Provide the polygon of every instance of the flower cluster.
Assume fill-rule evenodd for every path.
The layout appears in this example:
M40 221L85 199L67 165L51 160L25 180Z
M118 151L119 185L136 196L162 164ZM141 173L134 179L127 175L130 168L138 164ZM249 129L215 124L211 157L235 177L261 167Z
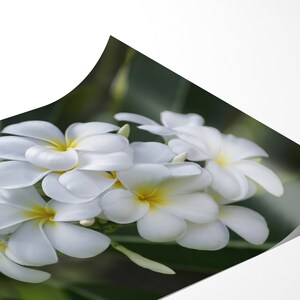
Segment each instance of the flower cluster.
M256 193L256 183L275 196L281 196L283 192L282 184L276 175L269 169L257 162L257 158L267 157L267 153L252 141L220 133L217 129L205 126L203 118L196 114L182 114L166 111L161 113L161 125L151 119L131 113L120 113L115 115L116 120L137 123L139 128L161 136L165 142L128 142L129 125L121 127L101 122L76 123L69 126L64 134L53 124L43 121L28 121L4 127L0 140L0 250L0 271L7 276L26 282L40 282L49 278L49 273L32 268L57 263L57 251L69 256L83 258L96 256L115 243L102 226L93 227L94 223L120 226L136 222L138 232L141 237L152 242L175 242L184 247L202 250L217 250L226 246L229 240L228 227L250 243L261 244L266 240L269 232L265 219L255 211L233 204L238 201L247 199ZM126 253L123 246L118 246L121 252Z

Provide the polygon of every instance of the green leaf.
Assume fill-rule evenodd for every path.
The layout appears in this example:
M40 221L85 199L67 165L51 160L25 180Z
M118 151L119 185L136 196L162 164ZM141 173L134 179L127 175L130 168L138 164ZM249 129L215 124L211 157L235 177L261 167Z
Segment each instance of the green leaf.
M51 286L45 283L41 284L28 284L19 282L15 282L13 285L16 290L20 296L22 300L36 300L40 299L47 300L70 300L70 299L66 293L61 288L53 286Z
M0 275L1 276L0 281L0 299L2 300L7 299L18 299L18 294L14 287L11 285L12 279Z
M68 291L71 296L71 300L105 300L103 299L118 300L120 299L125 300L141 300L139 299L148 300L158 299L165 295L151 290L135 288L130 288L126 286L106 284L98 284L90 283L88 284L81 284L73 285L68 288Z
M113 247L113 248L127 256L130 260L141 267L154 271L159 273L172 275L176 273L173 270L166 266L162 264L144 257L139 254L134 252L115 242L110 243Z

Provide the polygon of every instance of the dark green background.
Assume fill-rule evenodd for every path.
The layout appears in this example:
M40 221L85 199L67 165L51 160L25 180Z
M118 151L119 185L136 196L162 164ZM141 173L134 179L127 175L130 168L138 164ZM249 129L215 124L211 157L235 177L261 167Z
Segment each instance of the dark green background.
M173 244L157 244L144 241L137 237L135 228L118 231L115 237L124 246L145 256L163 263L174 269L177 275L162 275L138 267L121 254L112 249L92 259L81 260L62 256L59 264L43 268L53 274L52 279L42 284L28 284L20 283L2 276L0 283L0 299L48 300L125 299L156 299L261 253L288 235L300 222L300 199L299 170L300 163L299 146L219 99L119 41L111 37L105 51L92 71L82 83L66 96L52 104L2 121L1 126L28 120L44 120L54 123L63 131L73 122L102 121L114 122L113 114L122 111L139 113L159 121L160 111L169 110L185 113L191 112L200 114L204 117L208 126L213 126L224 132L251 139L267 151L270 157L263 163L275 171L284 182L285 192L281 198L272 197L260 189L257 196L249 200L243 201L241 205L252 207L266 218L270 229L270 235L266 243L260 246L252 246L232 233L232 240L226 248L217 252L189 250ZM138 130L131 126L130 140L153 140L160 141L159 137ZM273 103L270 98L270 108Z

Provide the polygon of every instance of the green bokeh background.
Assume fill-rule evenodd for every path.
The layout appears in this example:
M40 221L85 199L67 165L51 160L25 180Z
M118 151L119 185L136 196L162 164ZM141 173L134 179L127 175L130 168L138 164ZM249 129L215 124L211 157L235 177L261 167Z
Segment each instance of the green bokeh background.
M199 251L186 249L174 244L157 244L144 241L137 236L135 228L121 230L115 233L114 238L129 249L167 265L176 271L176 275L161 275L136 266L120 253L111 248L104 253L92 259L76 259L61 256L59 264L42 268L52 273L52 279L42 284L25 284L7 278L1 275L0 288L0 299L53 300L135 299L156 299L257 255L268 249L288 235L300 222L300 190L299 177L300 163L299 146L291 141L219 99L119 41L111 37L105 50L95 67L83 82L66 96L52 104L2 121L0 127L27 120L44 120L54 123L63 131L71 124L75 122L102 121L114 122L113 114L122 111L139 113L158 121L160 112L166 110L184 113L193 112L204 116L207 126L213 126L224 132L247 138L255 142L267 151L269 158L263 162L276 172L284 183L285 193L281 198L274 197L259 189L257 196L241 203L241 205L253 208L264 216L269 224L270 235L266 243L260 246L251 245L232 233L232 240L226 248L218 251ZM159 137L131 127L130 141L145 141L149 140L162 141ZM270 108L273 103L270 98Z

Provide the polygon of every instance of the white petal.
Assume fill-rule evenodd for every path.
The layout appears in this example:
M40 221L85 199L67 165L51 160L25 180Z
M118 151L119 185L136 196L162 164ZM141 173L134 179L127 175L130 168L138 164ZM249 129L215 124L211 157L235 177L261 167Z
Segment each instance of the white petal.
M56 263L58 259L55 251L51 245L44 232L42 226L41 221L37 219L30 221L28 221L21 225L12 235L9 240L8 245L11 252L20 260L30 264L39 266L44 265Z
M4 229L1 229L0 232L0 236L3 235L3 236L13 233L19 226L19 224L15 225L13 225L8 227Z
M54 173L50 173L52 174L49 174L44 178L42 182L42 186L43 190L47 196L55 200L67 203L84 203L90 201L95 198L95 196L89 197L81 197L77 196L71 192L63 185L59 182L59 177L62 175ZM80 171L75 171L78 172L82 172Z
M183 219L168 213L161 211L157 209L150 209L144 217L137 221L137 228L140 235L145 239L155 242L163 242L172 241L179 237L186 229L186 223Z
M88 198L97 197L101 193L108 189L115 183L116 179L112 178L109 174L105 172L101 172L80 170L75 170L73 171L66 172L59 177L59 183L70 192L78 197ZM82 200L85 201L85 199Z
M17 264L9 259L2 253L0 253L0 272L7 276L16 280L17 280L30 283L39 283L45 281L50 278L50 274L45 272L28 268L22 266Z
M31 187L22 188L16 189L0 190L0 199L1 203L2 201L6 202L10 205L24 210L29 210L35 206L40 206L44 207L46 203L35 188L31 186Z
M158 124L158 123L148 118L137 114L131 113L118 113L114 115L114 118L119 121L124 121L131 122L144 125L154 125Z
M151 133L163 136L172 136L176 134L177 133L173 130L163 126L159 125L141 125L137 127L140 129L145 130Z
M185 233L180 237L176 240L178 244L184 247L193 249L202 250L218 250L224 247L228 244L229 238L229 234L228 230L224 224L219 221L215 221L215 222L204 224L188 223L187 229Z
M115 171L127 169L132 166L132 159L133 161L132 155L123 151L124 152L119 152L104 154L100 154L93 152L83 152L79 153L79 164L78 169L84 170L99 171Z
M235 165L238 170L239 170L248 177L259 184L270 193L276 196L281 196L284 192L282 184L280 180L274 172L260 164L256 162L248 160L244 160L239 162Z
M257 189L256 183L255 185L254 182L251 180L247 178L248 184L249 189L248 192L245 196L245 197L240 200L245 200L251 198L256 193Z
M218 204L222 205L229 204L244 200L248 199L252 197L253 197L257 190L257 186L249 179L248 178L248 183L249 189L247 194L242 198L237 200L227 199L222 197L217 200Z
M244 175L239 171L235 168L227 168L225 169L219 166L216 162L211 160L207 162L206 168L210 173L212 175L213 179L211 186L213 189L224 197L228 199L235 200L239 200L244 198L248 194L249 188L248 182Z
M143 194L149 194L163 181L170 177L170 172L167 167L157 164L137 164L127 170L118 172L117 174L118 178L124 186L126 186L129 190L139 192L143 192Z
M4 253L5 251L5 256L12 261L20 265L29 267L34 266L32 267L36 266L33 264L33 265L29 263L24 262L19 259L12 253L8 247L6 247Z
M249 242L253 244L260 244L264 243L268 236L269 232L267 224L265 220L261 215L254 211L248 208L237 206L224 206L220 208L220 220L223 222L231 229L243 238Z
M2 159L15 160L19 160L26 161L25 154L26 151L30 148L36 146L36 143L35 143L28 139L20 137L10 136L2 136L4 137L0 137L0 158Z
M124 224L134 222L142 217L148 211L149 207L149 203L140 201L130 192L126 190L120 189L116 189L105 194L100 201L103 212L108 219L112 221L117 223Z
M76 166L78 162L78 156L75 150L71 148L65 151L57 151L57 150L41 146L36 146L27 150L25 155L27 160L36 166L47 169L55 171L61 171L68 170Z
M209 158L209 155L206 153L207 151L204 144L200 145L200 148L199 146L199 142L197 142L197 146L196 147L195 142L193 145L180 139L176 138L169 140L168 144L174 153L179 154L185 152L187 153L187 159L191 160L192 161L202 161Z
M201 170L203 170L198 164L190 162L183 162L181 163L165 163L164 166L168 168L171 173L172 176L183 176L200 175L203 171Z
M16 124L10 125L4 128L2 132L3 133L16 135L34 138L42 140L47 141L54 144L61 143L65 144L65 139L63 133L54 125L48 122L44 121L26 121Z
M234 161L238 161L246 158L255 157L267 157L268 155L263 149L253 142L249 140L242 138L238 138L230 134L231 135L223 135L223 139L222 152L225 156L229 157L232 162Z
M22 210L12 206L5 204L0 203L0 229L5 229L10 228L15 225L19 224L31 218Z
M192 222L199 223L206 223L214 221L218 218L219 208L215 201L207 194L198 192L198 193L187 194L179 195L175 195L171 196L167 205L159 207L163 210L167 211L175 215Z
M127 147L128 147L129 143L127 139L124 137L120 135L114 134L104 134L100 135L97 135L91 136L84 138L79 141L77 146L73 149L87 151L93 151L103 153L117 152L122 150Z
M106 236L98 232L75 225L61 222L57 222L54 226L48 221L44 226L45 233L49 239L54 248L59 251L69 256L81 258L86 258L95 256L100 253L106 250L110 243L110 239Z
M161 121L164 126L172 128L179 126L199 126L203 125L204 121L203 117L197 114L192 113L184 114L177 113L169 111L163 111L160 116L161 117Z
M66 131L66 139L68 144L72 142L78 141L89 136L100 135L108 132L115 131L119 130L119 127L115 125L107 123L99 122L89 122L87 123L75 123L69 126Z
M33 185L51 171L41 168L37 167L28 162L14 161L7 161L5 162L0 162L0 188L9 188L7 189L19 188Z
M199 182L199 186L197 186L201 189L204 189L211 185L212 181L212 177L210 173L204 168L202 168L202 173L199 175L195 176L195 178L198 178Z
M179 138L201 150L210 157L216 157L219 153L221 149L223 142L223 136L216 128L204 126L190 126L188 127L178 127L175 129L179 132L177 135ZM205 147L202 146L205 145Z
M187 176L179 177L174 177L166 181L162 184L162 189L164 189L171 195L175 195L196 192L201 191L209 186L212 180L210 173L204 169L202 169L202 171L200 175Z
M167 145L161 143L155 142L135 142L130 145L133 148L134 152L134 163L165 163L170 162L175 155Z
M54 200L50 200L47 204L47 207L51 208L55 211L55 215L53 219L55 221L78 221L95 217L100 214L102 210L101 210L99 202L99 198L96 199L89 202L78 204L72 204L59 202Z

